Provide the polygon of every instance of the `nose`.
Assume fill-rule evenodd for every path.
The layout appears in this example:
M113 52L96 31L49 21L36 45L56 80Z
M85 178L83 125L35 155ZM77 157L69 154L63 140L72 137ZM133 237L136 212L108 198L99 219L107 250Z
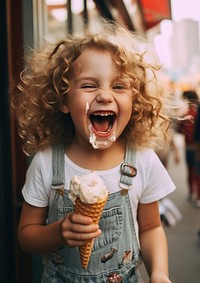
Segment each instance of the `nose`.
M110 89L99 89L98 92L96 99L99 103L108 103L113 102L114 99L112 90Z

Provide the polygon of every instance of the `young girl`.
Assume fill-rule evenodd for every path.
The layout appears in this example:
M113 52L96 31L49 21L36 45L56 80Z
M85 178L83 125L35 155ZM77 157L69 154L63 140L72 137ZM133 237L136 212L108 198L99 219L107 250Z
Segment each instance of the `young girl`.
M26 252L45 254L42 283L57 282L142 282L137 269L142 258L147 270L151 283L169 283L167 245L159 214L158 201L174 190L175 186L152 148L166 142L169 123L165 115L162 100L164 98L162 90L156 83L156 68L145 62L145 55L136 50L138 39L126 29L107 24L96 34L88 33L82 37L70 36L65 40L34 54L30 60L25 71L21 75L20 94L15 98L14 109L19 121L19 133L24 142L24 151L29 155L35 153L26 175L26 179L22 192L25 200L19 225L19 243ZM74 175L82 176L94 170L104 181L109 191L109 197L98 225L92 223L92 218L73 213L73 205L68 195L71 180ZM78 247L90 239L95 239L90 261L86 270L81 267Z

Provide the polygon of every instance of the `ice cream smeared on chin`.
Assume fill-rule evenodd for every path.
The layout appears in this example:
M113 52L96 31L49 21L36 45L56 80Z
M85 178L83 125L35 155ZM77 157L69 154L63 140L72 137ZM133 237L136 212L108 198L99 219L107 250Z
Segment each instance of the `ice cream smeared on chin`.
M92 126L90 123L89 128L90 133L89 140L89 141L92 145L94 149L98 149L101 146L107 146L110 141L113 142L116 140L116 136L114 131L110 136L106 137L100 137L95 134L92 130Z
M81 176L79 176L75 175L71 180L69 194L69 196L73 203L75 204L76 199L78 198L84 203L89 204L93 204L104 199L108 197L108 191L103 181L95 172L91 172L91 173Z

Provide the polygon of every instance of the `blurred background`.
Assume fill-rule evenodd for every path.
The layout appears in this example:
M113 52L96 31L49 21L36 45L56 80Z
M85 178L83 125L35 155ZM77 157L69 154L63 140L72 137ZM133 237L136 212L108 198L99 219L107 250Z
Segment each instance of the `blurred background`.
M42 258L37 255L28 255L21 250L17 242L17 226L23 201L21 192L29 160L21 150L21 143L17 133L15 121L10 114L9 101L15 92L15 84L23 67L23 59L29 48L40 46L46 42L52 42L64 38L67 33L75 34L84 33L84 26L94 29L99 25L101 17L126 25L130 30L144 33L151 44L151 50L156 55L158 62L162 64L162 79L171 86L174 98L174 103L181 100L182 92L191 89L195 90L200 98L200 4L199 0L107 0L2 0L0 6L0 132L0 283L39 283L42 270ZM180 161L177 165L173 157L173 152L169 152L167 169L177 187L176 192L172 194L171 199L181 213L182 217L169 225L165 225L166 232L169 242L170 264L170 271L173 282L182 283L200 283L200 240L197 235L200 228L200 209L194 207L187 202L187 169L184 157L185 145L183 135L179 133L174 133L174 141L180 157Z

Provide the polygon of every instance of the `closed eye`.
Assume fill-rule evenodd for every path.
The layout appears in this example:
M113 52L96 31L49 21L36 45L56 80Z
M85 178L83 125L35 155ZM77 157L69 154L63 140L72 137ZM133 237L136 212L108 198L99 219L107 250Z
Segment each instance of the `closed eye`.
M80 86L82 87L80 88L85 89L90 89L97 88L97 86L92 84L85 84Z
M120 84L118 85L119 84L113 86L114 91L115 90L119 90L128 89L128 87L129 86Z

